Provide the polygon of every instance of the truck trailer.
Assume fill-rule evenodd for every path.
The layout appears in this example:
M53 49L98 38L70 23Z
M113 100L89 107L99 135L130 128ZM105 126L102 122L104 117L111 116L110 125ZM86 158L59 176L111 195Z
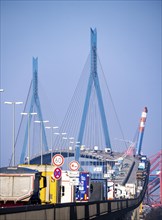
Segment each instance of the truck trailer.
M0 194L0 205L1 207L10 206L14 206L30 204L39 204L41 203L40 194L40 182L41 174L38 170L34 170L26 168L20 167L3 167L1 168L0 169L0 189L1 187ZM46 185L42 185L42 190L45 186Z

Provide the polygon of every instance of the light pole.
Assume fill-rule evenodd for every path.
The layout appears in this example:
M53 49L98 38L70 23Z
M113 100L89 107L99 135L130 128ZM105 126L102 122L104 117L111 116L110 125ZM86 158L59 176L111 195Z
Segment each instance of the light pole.
M7 101L3 103L11 105L13 106L13 141L12 152L13 150L12 155L12 165L15 166L15 105L19 105L24 103L22 102L9 102Z
M67 169L68 167L69 162L70 152L69 151L73 149L72 148L71 143L73 146L74 142L74 137L70 137L67 139L69 139L68 153L67 165Z
M47 129L51 129L51 150L50 148L51 152L51 166L52 164L52 159L53 145L53 130L58 128L58 126L53 126L55 127L50 126L44 127Z
M75 159L78 163L79 162L80 152L80 141L76 141L75 144ZM78 154L78 150L79 148L79 152Z
M54 132L54 135L60 136L60 133L58 132ZM59 151L59 146L58 149L56 144L56 149L54 150ZM56 140L56 139L55 138L55 140ZM55 144L55 141L54 142Z
M1 95L0 97L0 161L1 159ZM3 93L4 91L4 89L0 89L0 95L2 91ZM0 162L0 166L1 168L1 164Z
M35 112L27 112L29 113L24 112L20 114L22 115L26 115L28 118L28 164L30 164L30 116L37 115L37 113Z
M67 133L66 132L62 132L61 135L61 142L60 153L60 155L62 151L63 153L63 140L67 140Z
M40 127L41 127L40 131L41 141L41 166L43 163L43 123L47 123L50 121L46 120L44 121L33 121L36 123L40 123Z

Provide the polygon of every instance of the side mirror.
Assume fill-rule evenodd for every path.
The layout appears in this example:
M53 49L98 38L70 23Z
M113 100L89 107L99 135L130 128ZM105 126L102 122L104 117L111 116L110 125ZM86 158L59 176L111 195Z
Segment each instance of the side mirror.
M47 187L47 180L45 176L41 176L43 179L43 186L39 188L42 189L44 188Z

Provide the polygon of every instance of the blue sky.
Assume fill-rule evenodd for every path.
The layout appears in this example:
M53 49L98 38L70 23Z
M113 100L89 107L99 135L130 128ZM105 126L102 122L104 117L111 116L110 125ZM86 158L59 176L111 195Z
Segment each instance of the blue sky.
M4 101L22 101L25 103L32 75L32 57L38 57L40 89L44 93L54 110L52 113L60 125L64 117L90 50L90 28L97 28L97 38L98 53L121 125L126 139L132 140L136 131L140 116L144 106L148 106L148 118L145 131L142 150L149 155L154 154L160 150L161 146L161 69L161 52L162 30L161 32L162 8L162 1L1 1L0 9L1 31L1 55L0 59L1 63L1 70L0 87L6 90L1 95L1 166L8 165L12 150L12 111L10 106L3 105ZM20 122L20 112L22 112L24 106L16 106L16 131ZM49 106L42 108L44 119L48 119L50 116ZM116 137L113 132L112 139ZM110 128L112 123L108 122Z

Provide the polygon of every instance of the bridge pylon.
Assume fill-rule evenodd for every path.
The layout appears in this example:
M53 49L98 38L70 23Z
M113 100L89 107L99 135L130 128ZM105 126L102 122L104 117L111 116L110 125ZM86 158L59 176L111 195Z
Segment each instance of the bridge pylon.
M105 112L104 107L101 90L98 76L97 65L97 34L96 27L93 31L91 27L91 58L90 73L87 90L83 110L80 127L78 138L78 143L80 144L76 146L75 160L79 161L80 153L80 147L82 144L85 126L87 116L89 105L91 95L92 87L93 85L95 88L96 92L98 101L98 105L100 113L101 118L102 126L103 129L106 147L111 149L111 145L109 135L107 122Z
M38 93L38 58L34 58L33 56L33 71L32 88L32 95L31 97L30 108L25 110L30 113L31 113L35 111L37 113L37 117L39 121L43 121L43 116L42 114L40 101ZM20 159L20 163L24 163L27 146L28 136L28 125L26 125L26 127L24 139L22 151ZM45 130L44 123L42 123L42 137L43 145L45 150L48 151L48 147L46 135ZM31 123L31 114L29 119L30 121Z

